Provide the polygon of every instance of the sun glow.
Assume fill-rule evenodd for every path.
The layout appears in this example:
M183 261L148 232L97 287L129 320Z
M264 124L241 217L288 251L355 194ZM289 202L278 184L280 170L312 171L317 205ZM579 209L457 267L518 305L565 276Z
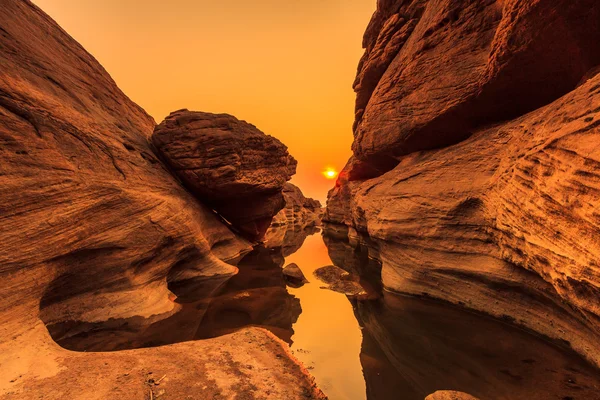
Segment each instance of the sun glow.
M321 173L323 174L325 178L330 179L334 179L337 177L338 173L334 168L328 167Z

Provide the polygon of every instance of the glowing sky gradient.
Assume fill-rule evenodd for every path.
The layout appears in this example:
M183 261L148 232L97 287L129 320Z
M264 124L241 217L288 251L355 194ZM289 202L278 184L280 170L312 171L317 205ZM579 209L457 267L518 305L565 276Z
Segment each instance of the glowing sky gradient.
M340 171L350 155L355 96L351 87L362 51L361 46L363 32L376 6L376 0L304 0L292 1L270 0L143 0L33 0L99 60L126 94L145 109L159 122L172 111L181 108L218 113L225 112L250 122L266 133L278 138L289 147L292 155L299 161L298 173L291 181L301 187L305 195L324 201L333 183L321 173L328 166Z

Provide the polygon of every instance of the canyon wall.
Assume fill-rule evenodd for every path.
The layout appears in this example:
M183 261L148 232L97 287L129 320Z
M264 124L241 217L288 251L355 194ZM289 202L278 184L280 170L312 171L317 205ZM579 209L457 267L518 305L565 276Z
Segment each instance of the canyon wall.
M506 0L502 1L380 0L364 37L365 54L360 63L354 87L357 93L353 154L329 196L325 220L348 226L351 237L369 236L383 264L382 279L385 287L393 291L436 298L496 316L566 343L600 366L600 217L597 211L600 201L600 5L593 1Z
M167 284L183 279L204 279L206 291L216 288L238 271L225 261L249 249L249 243L237 237L209 210L192 197L154 156L148 141L156 122L123 94L100 64L54 22L29 1L0 0L0 238L0 298L0 398L66 398L98 399L112 397L143 398L155 387L147 384L152 372L167 376L160 389L179 399L204 389L203 396L215 397L269 390L278 398L302 398L318 394L307 375L285 353L284 347L266 331L254 329L209 341L180 344L158 348L99 354L67 352L52 341L44 325L61 321L92 322L134 318L151 324L180 310ZM252 364L253 371L240 371L241 365Z

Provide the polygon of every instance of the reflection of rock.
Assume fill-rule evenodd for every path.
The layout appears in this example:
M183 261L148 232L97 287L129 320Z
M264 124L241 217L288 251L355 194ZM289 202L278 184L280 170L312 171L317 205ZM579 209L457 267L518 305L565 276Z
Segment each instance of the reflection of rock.
M265 236L264 243L265 247L273 249L279 249L282 257L287 257L300 249L307 237L316 233L319 232L319 228L312 226L307 227L289 226L285 225L285 226L270 227Z
M224 280L209 282L205 279L190 279L174 283L168 287L177 295L178 310L167 318L139 318L117 319L90 324L79 321L68 321L50 325L48 329L55 340L65 348L80 351L111 351L154 346L215 337L234 332L248 326L260 326L268 329L285 341L290 342L293 333L292 326L301 312L299 300L287 292L279 256L267 249L260 247L243 257L238 265L239 273Z
M377 341L372 337L368 331L363 329L362 331L362 343L360 353L360 360L365 380L367 400L383 400L394 399L401 392L403 400L422 400L421 393L416 389L411 387L409 383L399 374L389 360Z
M333 265L317 268L313 273L316 278L328 285L327 288L328 289L345 294L351 297L363 297L367 296L367 293L360 283L360 278L356 275L350 273L340 268Z
M210 300L203 320L196 337L211 337L231 332L246 326L260 326L268 329L290 344L293 333L292 326L296 321L301 312L300 301L292 295L287 292L286 285L282 270L282 259L279 255L264 247L257 247L254 251L245 256L238 265L239 273L227 282L220 294Z
M285 201L285 207L273 218L272 227L285 226L299 226L303 227L316 226L320 225L323 210L319 201L310 198L306 198L298 187L290 183L286 183L283 190Z
M375 246L366 238L359 236L350 238L350 231L345 225L329 224L325 223L323 227L323 238L328 250L328 254L334 265L359 277L373 287L375 291L381 291L381 263L377 261L378 257Z
M296 263L292 263L283 268L284 279L285 278L288 285L297 288L302 286L304 284L309 282L305 277L302 271Z
M377 300L351 300L358 320L363 329L363 343L361 358L369 399L374 400L393 398L395 394L402 393L405 400L421 400L437 390L448 389L464 391L483 399L527 400L537 398L594 396L600 385L600 379L596 370L571 351L501 322L465 311L460 308L426 299L398 295L384 291ZM352 247L347 240L340 239L341 230L326 224L324 231L329 253L335 264L342 262L366 274L362 279L367 282L376 277L377 265L358 268L359 263L377 263L368 256L378 253L359 243ZM361 242L369 242L369 238L362 238Z
M597 371L569 350L564 350L535 336L500 322L431 301L384 292L382 298L375 302L356 302L356 313L360 322L383 350L389 360L408 387L408 393L416 391L415 400L421 399L437 390L446 388L462 390L482 399L528 400L535 398L563 398L595 395L600 387L600 379ZM369 371L365 371L365 377L369 380Z
M600 62L600 3L590 0L474 2L460 1L416 1L382 0L367 30L364 43L366 49L356 80L357 101L354 154L329 196L326 220L347 225L375 241L383 264L382 275L384 285L391 290L416 295L424 294L500 317L569 344L600 366L600 233L598 181L600 174L600 144L598 124L600 105L600 76L596 67Z
M425 400L478 400L478 399L468 394L462 392L450 391L438 391L426 397Z
M173 171L196 196L214 209L241 231L252 239L261 239L269 226L273 217L284 207L283 186L295 172L297 163L280 141L259 131L256 127L229 115L180 110L170 114L162 123L155 128L152 141L157 150Z

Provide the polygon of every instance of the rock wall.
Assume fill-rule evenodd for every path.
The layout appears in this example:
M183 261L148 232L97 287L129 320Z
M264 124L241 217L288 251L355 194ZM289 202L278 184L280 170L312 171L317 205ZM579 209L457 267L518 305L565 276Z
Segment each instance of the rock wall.
M200 342L102 355L67 352L52 342L44 325L66 320L90 322L135 317L155 321L179 311L166 284L188 277L211 278L215 283L232 276L238 270L222 261L248 249L248 243L236 237L214 214L185 191L153 154L147 141L155 125L153 119L123 94L99 63L30 1L2 0L0 4L0 273L0 366L0 399L63 398L97 399L110 397L141 398L148 395L147 378L152 371L169 375L162 388L178 399L197 392L197 382L206 382L207 396L227 396L231 385L239 385L238 392L250 395L270 382L278 398L299 398L317 393L300 367L287 365L292 374L278 377L262 376L258 371L269 371L286 351L269 335L254 329L235 337L223 337L212 343ZM256 361L254 374L241 373L237 366ZM269 349L256 353L251 341L262 341ZM210 359L212 345L228 359ZM243 358L254 351L252 359Z
M600 366L600 219L596 210L600 204L600 138L599 133L600 103L600 7L595 1L407 1L379 0L377 9L364 37L365 54L358 68L354 153L329 196L325 220L346 225L375 242L383 264L382 281L389 290L438 298L500 317L566 343Z

